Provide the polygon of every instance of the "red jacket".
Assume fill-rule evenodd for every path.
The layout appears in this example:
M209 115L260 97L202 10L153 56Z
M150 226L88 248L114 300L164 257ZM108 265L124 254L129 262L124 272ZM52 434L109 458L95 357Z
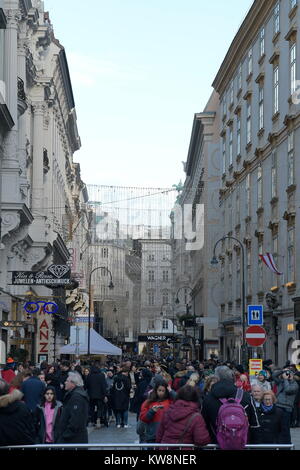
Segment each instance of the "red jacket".
M156 436L156 442L173 444L180 443L188 443L203 446L211 442L207 428L199 409L198 403L181 400L177 400L174 404L172 404L164 414ZM192 420L188 426L187 426L189 419L196 413L197 413L196 417Z
M15 372L10 368L8 368L1 371L2 378L3 378L9 385L11 381L16 377Z
M148 400L144 401L142 405L139 417L141 421L148 423L151 422L161 422L164 413L169 407L172 402L171 398L165 400L148 403ZM160 408L155 412L151 410L153 406L163 406L163 408Z

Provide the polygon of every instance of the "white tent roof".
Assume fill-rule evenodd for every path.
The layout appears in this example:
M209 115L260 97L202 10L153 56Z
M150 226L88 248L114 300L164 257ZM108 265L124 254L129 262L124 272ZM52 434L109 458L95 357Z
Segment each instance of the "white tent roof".
M91 327L90 332L90 354L101 355L99 354L108 355L122 355L122 350L112 344L106 340L93 329ZM77 354L76 347L76 343L72 343L62 347L60 350L60 354ZM87 338L87 333L86 335L86 339L84 343L79 343L79 355L87 354L87 348L88 350L87 343L88 343Z

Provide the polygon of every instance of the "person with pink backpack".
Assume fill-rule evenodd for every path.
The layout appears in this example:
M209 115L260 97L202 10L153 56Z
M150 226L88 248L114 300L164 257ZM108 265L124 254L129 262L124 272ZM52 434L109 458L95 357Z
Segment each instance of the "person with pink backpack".
M211 390L204 398L202 410L202 414L210 433L212 442L218 444L221 449L228 450L242 450L249 441L249 430L260 426L255 406L252 398L250 394L235 386L235 376L233 370L226 366L218 366L215 370L215 376L220 380L212 386Z

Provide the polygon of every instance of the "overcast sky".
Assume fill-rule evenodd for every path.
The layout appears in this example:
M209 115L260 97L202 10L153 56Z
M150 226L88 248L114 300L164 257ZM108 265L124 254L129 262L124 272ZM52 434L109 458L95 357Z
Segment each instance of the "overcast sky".
M186 160L194 114L202 111L212 92L211 84L234 36L253 0L92 0L45 0L45 10L49 11L55 34L66 50L75 101L82 147L74 156L74 161L80 162L82 179L88 184L133 186L170 187L185 178L182 162Z

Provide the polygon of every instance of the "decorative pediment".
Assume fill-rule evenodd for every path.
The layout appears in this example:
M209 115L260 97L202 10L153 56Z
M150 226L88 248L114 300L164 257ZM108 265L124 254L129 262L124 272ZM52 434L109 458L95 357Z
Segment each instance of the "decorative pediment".
M280 55L280 53L277 49L272 55L269 60L269 63L275 65L277 65L279 61Z

